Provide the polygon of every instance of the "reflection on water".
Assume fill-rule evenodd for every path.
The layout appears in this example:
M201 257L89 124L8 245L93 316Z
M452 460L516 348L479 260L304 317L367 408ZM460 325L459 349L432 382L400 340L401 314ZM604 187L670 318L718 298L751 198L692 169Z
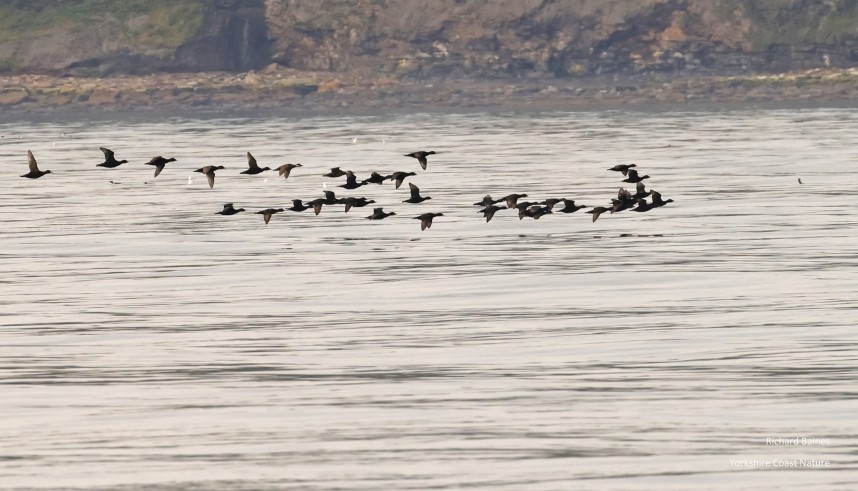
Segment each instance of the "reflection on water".
M397 116L38 123L0 124L0 224L0 391L0 489L600 489L855 489L858 482L856 399L858 220L854 207L856 110L436 114ZM607 214L593 224L584 212L521 221L507 210L486 224L472 203L490 194L527 193L531 200L565 196L590 206L607 204L622 176L605 170L616 162L635 162L650 178L647 184L677 202L648 213ZM267 227L255 210L320 196L323 186L341 195L366 196L397 215L378 222L364 220L372 208L276 214ZM358 173L408 171L430 201L406 205L407 187L369 185L349 192L322 174L335 165ZM300 161L287 182L272 173L241 177L247 150L265 167ZM23 180L27 148L52 174L36 181ZM829 445L766 446L766 437L828 438ZM132 162L113 170L94 167L102 160L99 145ZM156 180L144 162L156 155L177 157ZM800 458L830 460L827 471L776 464ZM193 168L223 164L213 191ZM412 217L428 211L445 213L424 233ZM425 173L404 153L435 149ZM232 218L215 215L226 201L249 210ZM774 462L774 471L735 463L743 459Z

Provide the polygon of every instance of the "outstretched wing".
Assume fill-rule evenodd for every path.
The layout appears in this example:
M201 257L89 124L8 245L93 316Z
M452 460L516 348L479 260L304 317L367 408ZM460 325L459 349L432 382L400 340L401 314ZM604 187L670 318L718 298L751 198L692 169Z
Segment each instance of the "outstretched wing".
M27 153L28 155L28 160L29 168L30 172L39 172L38 166L36 161L31 151L29 149Z
M250 152L247 152L247 156L248 164L249 168L254 169L259 168L256 159L252 156Z

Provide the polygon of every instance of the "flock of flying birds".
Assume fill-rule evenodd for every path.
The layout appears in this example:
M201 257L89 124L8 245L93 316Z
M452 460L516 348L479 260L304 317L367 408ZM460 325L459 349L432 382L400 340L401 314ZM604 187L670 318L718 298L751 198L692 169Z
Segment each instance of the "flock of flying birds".
M638 212L646 212L673 202L672 198L664 200L659 192L646 190L643 180L651 176L640 176L634 168L637 164L618 164L607 170L621 172L626 178L623 182L636 184L636 193L634 194L623 188L619 188L617 200L613 198L610 206L597 206L586 212L592 215L593 223L605 212L615 213L629 209ZM548 198L542 201L534 202L517 200L529 196L526 194L511 194L499 199L493 199L489 194L473 205L485 207L479 213L483 214L488 223L497 211L505 209L516 209L520 220L526 217L537 219L547 214L554 213L556 204L563 203L564 207L556 211L562 213L573 213L589 206L583 205L576 205L575 201L565 198ZM503 201L507 206L495 206ZM647 196L652 196L651 201L646 201Z
M597 206L586 212L591 214L593 223L605 212L615 213L630 209L636 212L646 212L673 202L672 198L664 200L659 192L646 190L643 182L649 175L640 176L635 168L637 164L618 164L607 170L620 172L626 177L622 182L635 184L637 190L634 194L623 188L619 189L617 199L612 199L611 206ZM556 211L560 213L572 213L589 206L576 205L575 201L565 198L550 198L536 202L519 200L529 195L516 193L494 200L489 194L473 205L484 207L479 211L489 222L498 210L516 209L520 220L526 217L536 219ZM325 190L325 197L308 200L294 199L290 208L269 208L254 212L263 216L266 225L274 214L287 210L301 212L312 209L317 216L325 205L344 204L346 213L352 208L364 207L376 201L363 197L352 197L338 198L333 191ZM382 184L386 181L393 181L397 190L406 178L418 175L413 172L395 172L386 176L373 171L367 179L359 180L353 172L334 167L322 177L346 177L346 183L339 186L350 191L369 184ZM255 158L247 152L248 168L240 174L255 175L267 171L276 171L287 180L293 170L303 164L284 164L273 169L259 166ZM52 172L49 170L41 171L32 153L28 150L29 172L20 177L36 179ZM117 160L113 151L100 146L106 160L97 167L115 168L129 161ZM175 162L175 158L156 156L145 164L155 167L154 177L158 177L168 163ZM214 187L216 171L221 170L223 166L206 165L193 171L205 175L210 188ZM417 151L404 155L417 160L423 170L428 168L428 156L436 154L436 151ZM420 189L409 181L410 197L402 202L416 204L433 198L420 195ZM421 221L421 231L431 227L434 218L444 216L444 213L427 212L413 218ZM233 203L225 203L221 211L215 213L222 215L233 215L247 211L243 208L235 208ZM380 220L396 214L395 212L386 212L379 206L366 219ZM563 209L555 210L555 206L563 202ZM651 196L651 202L645 199Z

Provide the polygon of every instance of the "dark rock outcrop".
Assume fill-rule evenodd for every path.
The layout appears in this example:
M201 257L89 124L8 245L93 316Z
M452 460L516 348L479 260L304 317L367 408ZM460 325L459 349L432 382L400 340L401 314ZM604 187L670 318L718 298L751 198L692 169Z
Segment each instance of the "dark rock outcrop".
M244 71L265 66L270 58L263 0L187 0L115 1L115 8L102 8L104 3L93 0L39 0L31 2L12 2L11 6L0 6L0 16L6 16L5 28L0 37L0 71L14 72L71 73L98 75L117 73L143 74L167 71Z

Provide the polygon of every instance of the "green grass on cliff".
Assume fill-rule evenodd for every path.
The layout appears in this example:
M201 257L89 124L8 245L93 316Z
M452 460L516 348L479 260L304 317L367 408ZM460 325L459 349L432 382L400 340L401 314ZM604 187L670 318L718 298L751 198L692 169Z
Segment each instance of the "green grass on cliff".
M751 23L749 40L755 49L763 49L773 44L802 45L815 43L828 44L837 44L848 38L858 38L858 0L722 0L726 4L735 7L738 14L748 19Z
M113 40L123 41L131 46L153 49L175 49L193 36L204 22L204 0L0 0L0 42L15 42L39 37L56 30L78 31L92 28L101 29L106 27L115 29Z

